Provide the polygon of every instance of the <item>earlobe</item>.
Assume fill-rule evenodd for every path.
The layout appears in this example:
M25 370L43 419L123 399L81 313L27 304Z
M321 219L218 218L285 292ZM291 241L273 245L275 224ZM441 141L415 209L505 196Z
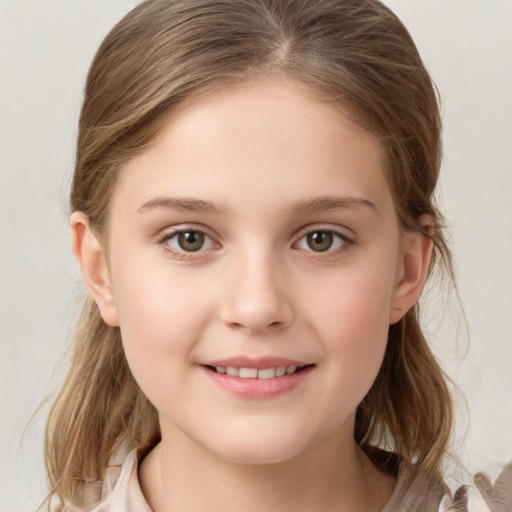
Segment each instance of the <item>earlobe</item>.
M389 323L393 324L397 323L418 300L423 289L426 279L432 256L432 241L421 232L409 231L404 234L403 241L403 245L402 260L397 278L392 300ZM433 221L431 216L427 215L423 215L418 219L421 225L428 230L433 230Z
M106 258L100 242L90 226L88 218L85 213L77 211L72 214L70 219L70 223L72 235L72 250L81 272L84 281L92 297L98 306L103 319L109 326L118 326L119 322L113 294L110 284L110 277Z

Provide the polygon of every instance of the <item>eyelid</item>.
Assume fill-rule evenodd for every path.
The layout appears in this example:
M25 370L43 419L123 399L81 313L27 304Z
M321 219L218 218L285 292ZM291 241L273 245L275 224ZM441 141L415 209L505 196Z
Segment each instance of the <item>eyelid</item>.
M173 257L183 260L199 259L206 257L211 249L219 249L221 245L217 240L217 236L211 234L211 230L203 225L193 224L181 224L164 229L157 237L157 243L163 246L164 251L168 253ZM327 258L335 256L348 250L348 246L352 245L356 243L356 237L354 233L347 228L337 225L317 223L306 226L295 232L292 248L296 248L299 241L309 234L319 231L329 232L340 238L343 242L341 247L316 252L312 250L300 249L306 252L313 254L318 258ZM188 252L183 250L177 249L166 243L166 241L179 234L188 231L194 231L202 233L212 241L213 247Z
M317 252L311 249L299 249L313 254L317 257L327 257L335 255L341 252L345 252L348 246L355 244L356 238L352 231L349 230L340 226L334 226L330 224L313 224L300 229L296 234L293 246L297 247L298 243L311 233L320 232L324 232L331 233L341 239L343 243L340 247Z
M220 244L217 242L216 237L212 235L206 227L200 225L188 224L183 224L164 229L158 236L157 241L159 245L162 245L164 251L179 259L199 259L207 256L206 252L213 248L219 248ZM205 249L202 248L196 251L187 251L176 248L167 243L167 241L178 235L189 231L201 233L211 241L212 246Z
M320 231L330 232L340 236L348 242L355 243L356 241L356 234L349 229L342 226L325 223L314 223L301 228L295 232L294 238L297 240L308 234Z

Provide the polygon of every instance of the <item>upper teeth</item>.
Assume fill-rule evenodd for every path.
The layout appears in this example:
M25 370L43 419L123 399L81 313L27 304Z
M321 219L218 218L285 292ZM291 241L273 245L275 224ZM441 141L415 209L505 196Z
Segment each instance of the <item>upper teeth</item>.
M270 379L276 377L293 374L297 370L298 366L296 365L292 365L287 367L286 366L271 368L260 369L245 367L235 367L227 366L229 367L216 366L215 369L218 373L242 378L263 379Z

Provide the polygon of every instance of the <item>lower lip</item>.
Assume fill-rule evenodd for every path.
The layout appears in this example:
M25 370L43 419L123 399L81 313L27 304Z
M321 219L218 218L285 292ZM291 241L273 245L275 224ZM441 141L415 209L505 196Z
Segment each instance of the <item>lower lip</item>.
M221 374L202 366L202 368L213 382L221 388L241 398L260 400L271 399L284 394L292 390L301 384L310 374L314 367L312 364L293 374L268 379L242 378L225 374Z

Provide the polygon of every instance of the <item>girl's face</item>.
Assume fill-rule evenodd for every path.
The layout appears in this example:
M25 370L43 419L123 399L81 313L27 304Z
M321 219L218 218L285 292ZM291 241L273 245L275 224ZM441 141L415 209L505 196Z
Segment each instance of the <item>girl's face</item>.
M110 280L98 302L107 323L120 326L126 356L136 381L160 413L163 442L176 440L233 461L256 463L286 461L327 441L352 442L355 409L373 383L383 359L390 322L396 322L417 298L411 294L414 269L412 253L425 254L426 248L411 235L402 239L385 173L382 148L376 138L353 124L331 105L313 99L304 87L287 79L267 78L242 84L194 98L174 112L152 146L125 166L112 201L106 274Z

